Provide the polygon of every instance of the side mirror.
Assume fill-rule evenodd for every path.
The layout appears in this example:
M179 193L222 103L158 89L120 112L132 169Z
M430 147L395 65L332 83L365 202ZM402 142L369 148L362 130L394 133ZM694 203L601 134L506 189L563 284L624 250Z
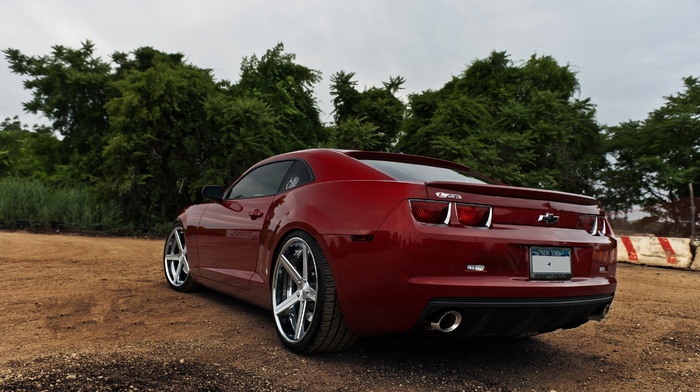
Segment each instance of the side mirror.
M212 199L218 201L222 201L224 194L224 187L217 185L205 185L202 190L202 194L205 198Z

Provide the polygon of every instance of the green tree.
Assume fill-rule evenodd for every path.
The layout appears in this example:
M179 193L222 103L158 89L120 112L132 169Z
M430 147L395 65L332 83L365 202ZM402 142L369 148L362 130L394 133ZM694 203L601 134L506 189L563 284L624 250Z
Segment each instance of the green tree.
M295 54L285 53L281 42L260 58L254 55L242 60L240 81L236 84L225 81L216 84L210 71L186 63L182 53L167 54L149 47L140 48L130 53L115 52L109 63L95 57L95 46L87 40L79 50L54 45L51 55L30 57L13 48L4 51L13 72L26 76L25 87L33 91L33 100L24 104L27 111L43 114L53 122L53 129L63 135L63 140L45 140L43 132L35 131L31 137L10 123L0 137L9 140L0 151L0 175L11 173L39 173L43 164L40 158L26 153L29 140L34 151L41 151L39 140L62 147L61 164L54 165L55 173L44 170L52 178L86 183L102 197L119 202L127 220L140 227L151 227L162 222L169 222L184 205L197 201L201 187L206 182L229 183L250 165L268 156L291 150L318 146L326 142L328 134L321 123L312 87L320 81L320 72L295 63Z
M319 110L313 90L313 86L322 80L320 72L295 63L296 54L285 53L283 44L279 43L259 58L255 55L244 58L241 65L241 80L231 88L231 95L239 97L255 98L267 104L279 118L278 128L286 138L285 142L289 150L301 149L318 146L326 140L326 134L320 119Z
M439 90L409 95L409 111L403 127L403 135L399 143L404 152L434 156L458 161L471 166L477 171L513 185L556 189L571 192L593 194L597 171L604 165L601 130L595 119L595 109L588 99L577 99L578 83L574 73L566 66L560 66L551 56L533 57L520 65L513 63L505 52L493 52L488 58L474 61L459 77L455 77Z
M19 121L16 115L12 120L8 118L0 123L0 177L36 178L45 181L55 181L57 174L64 163L64 158L61 152L60 141L54 136L49 128L45 126L35 126L31 131Z
M611 156L611 164L604 174L603 181L606 190L603 200L611 211L620 211L628 209L635 205L641 205L657 219L661 219L661 226L658 230L666 235L687 235L690 227L689 204L689 184L694 184L695 195L700 194L700 105L700 81L693 77L686 77L684 81L684 90L675 95L665 97L665 104L660 108L650 113L646 120L624 122L608 130L607 149Z
M372 87L361 92L356 89L357 82L353 80L355 74L341 71L331 77L331 93L333 97L335 126L331 128L330 146L341 148L352 148L378 150L382 151L393 150L398 140L405 113L405 105L396 95L405 81L402 77L390 77L389 82L384 82L382 87Z
M362 118L352 117L341 122L331 130L331 136L329 142L330 145L337 148L363 150L382 150L378 147L382 144L381 136L383 135L378 131L378 127Z
M206 183L229 184L253 164L270 156L288 151L290 147L285 136L279 129L280 119L268 104L256 98L248 97L231 97L225 94L219 94L206 101L206 115L213 125L213 131L210 135L211 139L208 164L200 186Z
M33 96L32 100L23 104L25 111L36 114L41 113L52 122L53 129L64 137L62 144L67 154L71 155L75 175L89 180L99 175L100 152L109 129L108 120L104 106L111 96L113 91L109 85L113 78L110 64L94 56L95 46L89 41L85 41L80 49L73 49L58 45L52 47L52 54L45 56L29 56L22 54L19 50L10 48L3 51L13 73L29 77L24 82L24 87L32 91Z
M105 104L110 122L110 131L106 138L105 148L101 151L103 162L101 166L104 178L99 187L102 194L119 200L130 221L146 227L169 220L185 205L191 202L193 194L200 190L190 188L190 184L201 176L208 159L205 140L210 140L210 127L205 110L205 102L217 88L210 71L185 63L183 54L167 54L148 47L134 50L133 57L117 52L113 57L119 68L117 72L122 77L113 84L117 94Z
M359 109L361 98L361 94L357 89L357 81L353 80L355 73L348 73L340 71L331 76L331 94L333 98L334 109L333 114L336 125L351 118L357 118L361 116Z

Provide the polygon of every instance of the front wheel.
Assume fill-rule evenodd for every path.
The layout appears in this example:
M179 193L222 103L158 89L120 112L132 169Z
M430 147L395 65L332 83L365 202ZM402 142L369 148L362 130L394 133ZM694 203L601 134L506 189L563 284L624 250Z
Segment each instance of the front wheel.
M299 353L316 353L340 351L349 348L357 338L347 329L337 299L334 280L325 256L316 241L306 232L297 231L291 233L278 251L274 266L271 289L273 314L275 319L277 333L281 341L292 351Z
M164 250L164 271L166 279L171 288L178 291L187 292L196 290L199 286L192 277L187 256L187 248L183 226L179 223L174 226L165 243Z

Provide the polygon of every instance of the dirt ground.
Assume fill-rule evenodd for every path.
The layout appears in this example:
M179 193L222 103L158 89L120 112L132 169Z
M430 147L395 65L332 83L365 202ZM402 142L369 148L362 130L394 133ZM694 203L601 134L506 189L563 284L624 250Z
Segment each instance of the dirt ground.
M284 349L278 341L271 316L262 310L209 290L185 295L171 290L165 282L161 267L162 240L93 237L0 231L0 391L68 390L77 391L288 391L424 391L612 391L681 391L700 390L700 273L621 264L618 270L619 288L609 317L601 323L591 322L579 328L519 340L481 339L459 341L406 335L362 339L351 351L330 355L298 356Z

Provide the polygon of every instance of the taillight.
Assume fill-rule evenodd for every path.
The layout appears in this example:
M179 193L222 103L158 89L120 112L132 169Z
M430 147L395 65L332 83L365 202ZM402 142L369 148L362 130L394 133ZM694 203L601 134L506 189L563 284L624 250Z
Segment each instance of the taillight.
M450 203L446 202L424 201L411 200L410 203L411 210L414 217L419 222L431 224L444 224L448 223L448 216Z
M491 220L491 208L490 206L427 200L409 200L410 208L413 216L417 221L422 223L448 225L452 219L451 215L456 214L457 221L463 226L478 227L489 227ZM455 225L458 223L452 221Z
M590 235L600 236L613 237L614 235L605 217L597 215L580 215L579 218L579 223L578 227L583 229L587 231Z
M596 235L597 233L598 215L580 215L579 218L579 227L583 229L587 232L592 235Z
M469 226L487 226L490 215L490 207L486 206L456 203L456 208L457 218L462 225Z

